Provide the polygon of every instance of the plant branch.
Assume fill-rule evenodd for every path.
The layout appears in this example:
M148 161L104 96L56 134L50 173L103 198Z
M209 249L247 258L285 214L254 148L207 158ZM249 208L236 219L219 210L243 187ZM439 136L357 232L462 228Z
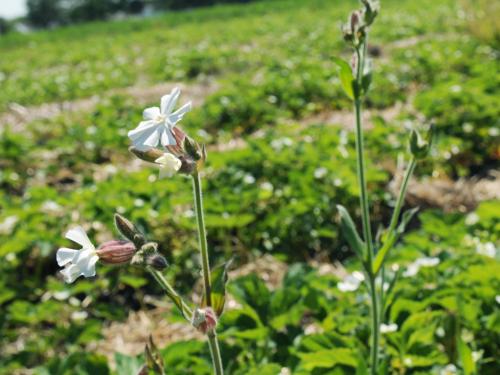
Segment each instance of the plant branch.
M204 284L206 305L210 308L212 305L211 290L211 275L209 263L208 249L205 224L204 220L203 205L201 181L199 173L197 171L193 176L193 187L196 213L199 238L200 251ZM215 374L218 375L223 375L223 368L220 350L215 330L214 329L207 332L210 350Z

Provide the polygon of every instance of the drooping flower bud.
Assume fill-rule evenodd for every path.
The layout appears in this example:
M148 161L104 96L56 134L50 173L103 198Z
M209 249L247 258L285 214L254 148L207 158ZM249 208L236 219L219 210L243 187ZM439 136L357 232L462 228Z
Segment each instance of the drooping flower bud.
M116 212L114 216L115 221L115 225L120 233L129 240L133 242L138 248L142 246L147 242L143 234L136 228L134 224L127 219L121 215Z
M146 264L150 266L156 270L161 271L167 268L168 264L167 260L163 256L158 253L146 257Z
M217 325L217 317L215 313L211 307L207 307L203 309L201 308L197 308L194 310L191 322L194 327L204 334L215 329Z
M157 159L163 155L163 151L159 150L161 149L153 148L144 151L136 148L132 146L129 149L130 153L131 152L140 159L145 161L148 162L154 163Z
M96 252L97 255L102 262L109 264L122 264L129 263L133 257L137 250L136 246L132 242L120 240L113 240L104 243L100 245Z

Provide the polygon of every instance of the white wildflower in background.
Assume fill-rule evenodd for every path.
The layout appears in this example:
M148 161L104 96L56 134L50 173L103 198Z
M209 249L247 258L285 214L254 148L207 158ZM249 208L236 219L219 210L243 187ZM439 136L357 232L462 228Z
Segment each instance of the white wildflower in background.
M495 297L495 301L499 304L500 304L500 295L496 295Z
M481 243L483 242L478 242L476 246L476 252L481 255L493 258L495 258L496 254L496 249L495 245L491 242Z
M181 168L182 164L181 160L172 154L168 153L164 153L163 155L155 160L155 163L159 164L160 171L159 174L159 178L171 177Z
M457 367L453 364L448 364L446 367L441 370L440 375L452 375L457 374Z
M439 258L435 257L424 257L418 259L414 262L408 265L406 270L403 274L404 277L412 277L416 275L419 271L421 267L433 267L439 264L440 262Z
M394 323L388 324L384 324L383 322L380 326L380 333L384 334L388 333L392 333L397 331L398 327L398 325Z
M318 167L314 172L314 176L316 179L320 179L326 176L328 172L328 170L327 169L323 167Z
M4 219L4 221L0 223L0 234L10 234L19 220L17 216L9 216Z
M476 213L471 213L467 215L465 219L465 224L469 226L475 225L475 224L479 222L480 218L479 217Z
M357 290L361 284L364 280L365 279L363 274L362 273L358 271L354 271L353 273L346 276L342 281L337 284L338 289L342 292L348 292Z
M191 108L191 102L187 103L173 113L173 110L177 103L180 93L179 88L174 88L171 93L162 97L160 107L151 107L144 109L143 116L144 121L140 122L137 128L127 134L132 141L135 148L142 151L155 147L159 144L165 147L171 145L175 145L176 141L172 131L175 126Z
M95 276L95 264L99 258L96 253L96 249L89 239L82 227L76 227L71 229L66 233L65 237L77 243L83 247L79 250L64 248L58 249L56 256L58 265L65 268L61 271L61 273L67 283L71 283L80 276L89 277Z

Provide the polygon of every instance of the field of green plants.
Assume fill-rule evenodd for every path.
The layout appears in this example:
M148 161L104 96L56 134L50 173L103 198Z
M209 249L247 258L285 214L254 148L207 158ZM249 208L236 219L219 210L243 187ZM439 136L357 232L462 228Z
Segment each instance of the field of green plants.
M136 374L144 361L143 348L150 333L159 347L167 374L211 374L210 354L205 340L191 328L171 334L183 319L147 274L139 268L98 265L97 277L64 284L55 259L57 248L71 244L63 236L72 225L82 225L97 243L117 238L112 216L117 212L129 218L158 243L169 264L164 275L185 296L201 299L200 266L190 180L182 178L158 179L157 168L138 161L128 151L127 132L137 127L145 107L154 105L177 84L183 88L182 103L193 97L195 106L179 126L207 147L208 157L203 180L207 230L212 266L232 259L226 309L217 327L226 374L252 375L358 374L369 353L369 302L366 288L351 280L361 268L340 231L336 205L343 204L361 225L354 144L352 104L342 92L334 57L350 58L339 28L357 2L345 0L272 0L171 13L143 19L95 23L27 34L10 34L0 39L0 374ZM386 274L398 281L387 286L382 336L387 374L471 374L492 375L500 373L500 174L500 88L499 37L476 32L466 0L383 0L381 15L371 33L369 50L374 62L374 80L366 103L370 116L366 123L367 173L375 230L388 224L400 178L398 156L406 154L408 129L416 124L435 124L435 142L429 158L417 168L405 206L420 207L404 238L390 255ZM139 313L152 324L146 327L133 317ZM114 340L115 327L121 327L121 341Z

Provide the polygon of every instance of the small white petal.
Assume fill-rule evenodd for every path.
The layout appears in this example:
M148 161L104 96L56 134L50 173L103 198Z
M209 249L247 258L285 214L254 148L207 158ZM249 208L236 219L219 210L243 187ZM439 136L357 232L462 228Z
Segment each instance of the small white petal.
M176 145L176 141L170 129L165 128L164 132L162 134L161 138L161 142L162 146L166 147L170 145Z
M68 230L68 231L65 236L67 238L79 244L85 249L94 249L94 247L83 228L79 226Z
M63 276L66 283L71 283L75 281L81 274L81 270L80 269L77 265L73 264L71 264L59 272L63 275Z
M170 115L170 114L175 106L180 95L180 89L176 87L172 90L170 94L164 95L161 99L161 114L165 115L166 116Z
M148 107L150 108L146 108L143 112L143 116L144 120L154 120L159 117L161 113L159 107Z
M420 266L425 267L433 267L439 264L440 263L440 259L436 257L425 257L417 259L416 263Z
M191 101L190 101L184 105L176 111L168 116L168 120L171 126L175 125L177 122L181 121L185 114L191 110L192 106Z
M97 255L92 255L88 260L84 267L82 267L82 273L84 277L91 277L95 276L96 272L95 269L95 265L99 258Z
M56 258L58 265L62 267L71 262L77 257L79 251L77 250L66 248L59 248L56 254Z
M398 327L398 325L393 323L389 324L385 324L383 322L380 326L380 331L382 334L391 333L397 331Z

